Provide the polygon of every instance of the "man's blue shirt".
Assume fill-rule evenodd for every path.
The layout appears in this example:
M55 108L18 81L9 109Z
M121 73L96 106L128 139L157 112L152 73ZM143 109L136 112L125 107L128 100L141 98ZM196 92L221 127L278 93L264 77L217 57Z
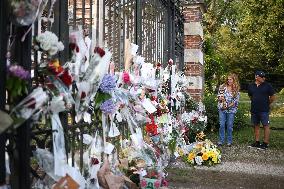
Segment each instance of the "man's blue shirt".
M258 86L254 83L249 84L248 89L248 94L251 98L251 112L254 113L265 112L269 112L269 97L275 94L275 92L271 84L267 83L268 82L264 82Z

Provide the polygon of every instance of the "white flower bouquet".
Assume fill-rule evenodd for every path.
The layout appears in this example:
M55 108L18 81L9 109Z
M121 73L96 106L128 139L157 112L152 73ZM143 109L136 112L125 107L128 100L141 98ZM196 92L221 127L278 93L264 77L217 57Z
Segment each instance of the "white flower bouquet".
M39 34L36 38L36 42L35 49L37 50L41 50L45 52L50 56L52 56L56 54L60 51L62 51L64 50L64 46L62 42L60 41L58 41L58 37L53 33L49 31L45 31L44 33Z

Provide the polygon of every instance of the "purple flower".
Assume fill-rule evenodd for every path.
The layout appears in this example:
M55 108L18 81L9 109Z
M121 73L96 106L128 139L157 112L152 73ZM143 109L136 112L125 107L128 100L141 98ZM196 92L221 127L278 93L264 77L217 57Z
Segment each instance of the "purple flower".
M109 74L105 74L103 78L99 88L100 88L101 91L105 93L110 93L114 90L116 86L116 82L115 77L114 77Z
M27 71L22 67L18 65L13 65L8 67L8 71L10 74L11 75L17 77L21 79L26 80L30 78L30 74L29 71Z
M105 114L110 114L114 112L116 107L113 101L111 100L113 99L108 99L110 100L107 100L100 105L100 110Z

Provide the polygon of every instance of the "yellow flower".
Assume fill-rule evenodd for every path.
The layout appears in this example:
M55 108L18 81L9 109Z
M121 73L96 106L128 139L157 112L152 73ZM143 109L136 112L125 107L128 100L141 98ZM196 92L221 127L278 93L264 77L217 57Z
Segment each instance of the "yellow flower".
M216 156L212 158L212 160L215 164L219 162L218 161L217 156Z
M177 149L179 155L182 156L184 155L183 150L180 148Z
M195 158L195 154L191 152L190 154L189 152L188 159L189 161L193 160Z
M209 151L208 154L209 157L213 157L214 156L214 152L213 151Z
M209 158L207 153L203 153L202 158L204 161L208 160L208 158Z
M56 59L52 61L52 63L54 67L56 70L57 71L60 66L60 63L58 59Z

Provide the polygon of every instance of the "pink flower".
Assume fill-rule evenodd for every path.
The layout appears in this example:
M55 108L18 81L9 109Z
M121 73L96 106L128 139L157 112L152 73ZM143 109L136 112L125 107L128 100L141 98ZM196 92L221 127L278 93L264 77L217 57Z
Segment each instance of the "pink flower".
M145 188L147 185L147 181L144 179L140 181L140 184L142 188Z
M154 183L155 188L159 188L160 186L160 180L156 180Z
M169 65L173 65L173 60L171 58L168 62Z
M162 186L168 187L168 181L165 179L163 179L162 184Z
M130 78L129 73L125 72L123 72L122 78L124 83L128 84L129 82L130 84Z

